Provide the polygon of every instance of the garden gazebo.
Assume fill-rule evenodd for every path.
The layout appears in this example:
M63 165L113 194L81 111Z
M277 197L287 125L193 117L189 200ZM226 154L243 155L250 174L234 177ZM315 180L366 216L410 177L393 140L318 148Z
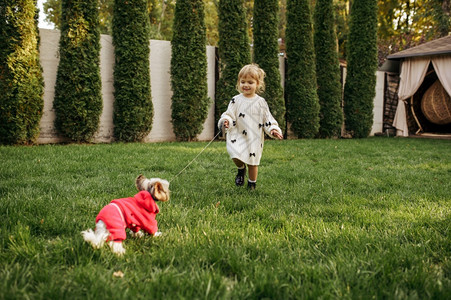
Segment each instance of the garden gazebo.
M387 56L388 59L383 68L387 70L396 70L399 64L400 78L398 93L398 104L393 124L396 129L397 136L409 136L409 128L417 134L421 132L430 132L451 133L451 35ZM410 126L408 120L413 118L414 122L410 122L415 126Z

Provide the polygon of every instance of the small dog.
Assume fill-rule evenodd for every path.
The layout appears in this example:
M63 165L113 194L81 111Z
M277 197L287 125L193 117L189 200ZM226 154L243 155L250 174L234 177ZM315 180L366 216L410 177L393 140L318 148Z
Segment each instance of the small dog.
M139 192L133 197L118 199L113 200L100 211L96 218L96 227L94 232L91 228L82 232L84 240L88 242L96 249L101 248L107 240L113 252L118 255L125 255L125 249L121 242L126 239L126 234L125 229L128 228L132 231L132 237L142 237L144 234L142 229L149 234L155 236L162 235L158 230L157 223L155 217L159 212L159 208L156 201L168 201L170 196L169 185L168 181L158 178L154 178L148 179L141 174L135 179L135 184Z

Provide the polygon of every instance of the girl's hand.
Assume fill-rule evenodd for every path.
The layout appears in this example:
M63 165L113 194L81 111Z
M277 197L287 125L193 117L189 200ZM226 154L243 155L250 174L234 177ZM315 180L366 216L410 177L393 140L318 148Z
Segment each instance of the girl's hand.
M283 137L277 130L273 129L271 132L271 134L280 140L284 139L283 138Z
M225 120L223 124L225 128L229 128L229 124L228 120Z

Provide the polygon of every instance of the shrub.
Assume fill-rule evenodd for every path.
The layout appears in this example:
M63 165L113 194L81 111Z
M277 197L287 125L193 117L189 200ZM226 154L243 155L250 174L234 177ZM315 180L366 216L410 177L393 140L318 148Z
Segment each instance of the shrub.
M120 0L115 0L113 16L113 44L115 48L114 87L115 90L114 95L115 97L113 119L114 125L114 135L116 140L125 142L140 141L148 135L152 128L153 108L151 94L150 71L149 60L150 50L149 45L150 27L149 16L147 12L147 0L128 1Z
M43 90L44 86L38 51L39 41L35 0L0 0L0 118L0 144L24 144L33 143L39 135L39 123L42 115L43 105Z
M350 21L350 29L348 47L347 76L344 91L344 106L346 130L354 137L359 138L367 137L370 133L373 122L373 100L375 96L375 92L377 63L377 0L361 0L352 2Z
M172 123L176 137L180 140L191 140L197 136L203 130L203 124L206 119L210 102L207 93L206 31L204 20L204 5L203 0L184 0L176 3L173 31L171 66L171 83L173 92L172 101Z
M287 118L294 133L301 138L311 138L315 137L319 129L319 111L320 109L318 101L315 65L315 56L313 42L313 27L309 0L287 0L287 7L286 49L288 66L286 86L287 102Z
M340 69L336 41L333 5L333 0L317 0L315 8L314 19L314 42L316 57L316 69L318 89L317 91L320 105L320 122L319 137L326 138L339 137L341 132L341 128L343 121L343 114L341 106L342 90L340 79Z
M87 142L93 137L98 128L102 106L101 83L99 62L100 46L100 35L98 27L98 12L97 1L89 1L75 0L71 1L65 0L62 4L62 18L60 44L59 52L60 60L58 67L55 89L55 95L53 105L56 113L55 126L59 132L71 140L81 142Z
M267 74L265 81L266 89L262 96L266 99L270 108L271 112L283 130L285 129L285 102L283 94L283 89L281 85L281 78L279 68L279 50L278 39L279 35L278 28L279 20L278 16L279 12L279 7L278 0L255 0L254 5L253 31L254 43L254 62L258 64Z
M251 58L249 40L247 28L246 13L244 5L244 0L230 0L226 1L219 1L218 11L219 21L218 29L219 33L219 44L218 42L220 76L216 86L216 120L219 120L221 114L226 110L231 98L237 94L236 86L238 74L241 68L251 62Z

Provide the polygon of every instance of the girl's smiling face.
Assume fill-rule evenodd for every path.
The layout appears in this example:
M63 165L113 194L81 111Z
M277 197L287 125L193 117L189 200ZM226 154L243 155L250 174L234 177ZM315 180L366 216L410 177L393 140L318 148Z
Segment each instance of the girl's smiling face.
M257 86L257 80L256 80L252 77L248 75L243 77L240 80L240 89L244 96L250 98L254 97L256 92Z

